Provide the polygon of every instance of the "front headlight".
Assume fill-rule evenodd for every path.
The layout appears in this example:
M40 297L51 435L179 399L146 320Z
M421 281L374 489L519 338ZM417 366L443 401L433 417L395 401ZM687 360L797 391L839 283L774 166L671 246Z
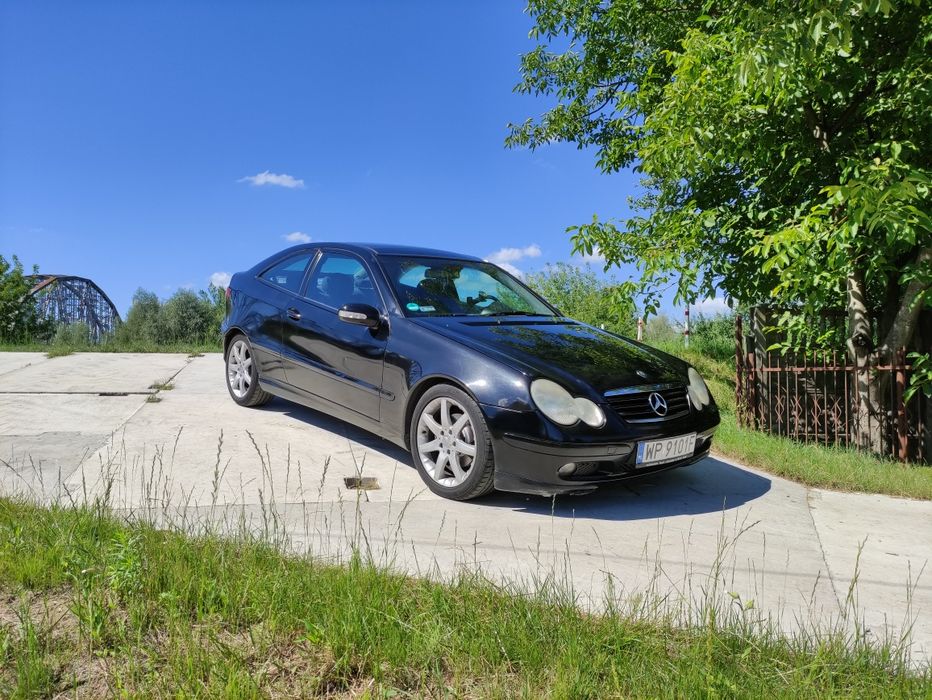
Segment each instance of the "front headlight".
M708 406L711 401L711 397L707 387L701 376L694 368L690 367L688 371L689 384L688 391L693 404L699 409Z
M605 422L605 416L599 406L587 399L580 397L574 397L560 385L547 379L537 379L532 382L530 389L531 396L539 410L552 420L561 425L569 426L581 421L592 427L601 427Z

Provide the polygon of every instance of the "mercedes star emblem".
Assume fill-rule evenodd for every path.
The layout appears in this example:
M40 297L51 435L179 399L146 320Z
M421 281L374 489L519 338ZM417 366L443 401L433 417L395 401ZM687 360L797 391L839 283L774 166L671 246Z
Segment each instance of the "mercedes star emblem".
M668 406L666 401L663 396L655 392L649 395L648 402L652 410L659 416L665 416L668 410Z

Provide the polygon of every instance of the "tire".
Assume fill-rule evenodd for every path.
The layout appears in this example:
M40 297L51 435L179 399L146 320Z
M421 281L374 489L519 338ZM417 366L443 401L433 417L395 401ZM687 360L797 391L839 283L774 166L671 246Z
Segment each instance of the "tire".
M254 360L254 355L251 344L245 335L239 334L231 339L225 354L225 370L226 384L231 397L238 405L246 407L256 407L266 404L272 399L273 395L263 390L259 385L258 365Z
M488 494L494 489L494 458L490 433L479 406L468 394L451 385L441 384L427 390L416 405L409 429L409 441L413 462L425 484L436 494L454 500L469 500Z

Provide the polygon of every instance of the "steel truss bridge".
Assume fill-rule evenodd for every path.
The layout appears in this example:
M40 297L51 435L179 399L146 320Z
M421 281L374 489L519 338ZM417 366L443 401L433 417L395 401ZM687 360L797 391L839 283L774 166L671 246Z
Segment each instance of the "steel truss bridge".
M113 332L120 319L118 312L110 299L93 280L77 276L41 274L32 277L34 285L29 294L35 299L40 316L55 326L80 323L86 324L89 329L89 341L96 343Z

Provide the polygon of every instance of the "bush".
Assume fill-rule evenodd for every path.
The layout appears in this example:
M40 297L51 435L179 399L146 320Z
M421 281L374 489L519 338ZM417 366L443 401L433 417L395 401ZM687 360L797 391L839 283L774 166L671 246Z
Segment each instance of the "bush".
M625 335L633 335L636 327L631 298L622 294L615 280L598 278L590 267L582 268L564 263L548 265L542 271L528 274L525 279L526 284L540 294L567 316L597 327L604 326L606 330Z
M52 331L48 323L40 318L34 300L29 294L33 286L33 280L25 274L23 265L14 254L10 262L0 254L0 343L15 343L33 341L38 339L47 340ZM38 267L33 267L33 274L38 273Z
M699 315L691 325L690 338L696 349L703 354L714 359L726 361L735 358L735 318L733 314L710 316Z
M153 292L141 289L135 293L132 305L123 324L116 330L116 341L120 344L140 347L149 346L187 344L201 345L219 343L221 322L225 314L225 296L223 290L212 285L209 289L198 293L188 290L180 290L162 303Z
M79 322L80 323L66 324L59 325L52 339L52 345L57 347L66 348L78 348L90 346L91 332L90 328L87 323Z

